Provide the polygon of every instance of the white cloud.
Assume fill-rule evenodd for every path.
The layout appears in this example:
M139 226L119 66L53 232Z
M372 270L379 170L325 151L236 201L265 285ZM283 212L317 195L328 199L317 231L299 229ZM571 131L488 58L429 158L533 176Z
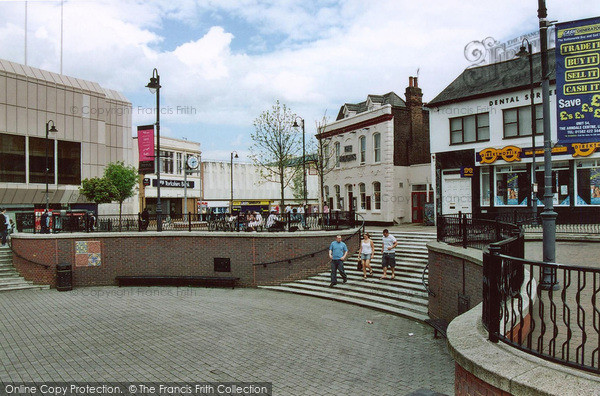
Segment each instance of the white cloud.
M466 43L490 36L502 41L537 29L536 3L516 0L467 2L455 0L419 3L395 0L368 2L361 0L332 1L226 0L146 1L132 0L123 2L109 1L65 1L64 73L95 81L106 87L120 90L134 102L134 122L152 122L153 114L135 114L137 106L154 107L154 98L144 88L155 66L161 74L161 103L174 111L160 118L171 126L171 133L177 135L178 128L198 124L198 136L209 125L227 125L252 128L252 120L279 98L307 121L307 134L312 131L315 119L320 119L326 109L332 118L344 102L363 101L369 93L382 94L393 90L402 96L409 78L420 67L420 83L426 100L432 99L469 64L463 53ZM29 64L55 71L59 70L60 48L60 2L29 2ZM23 63L23 28L24 8L22 3L1 2L0 12L5 18L0 24L0 57ZM589 1L579 0L568 1L548 0L549 18L566 20L588 17ZM191 26L206 26L200 36L186 38L182 44L165 43L163 28L166 18ZM232 34L231 21L241 21L249 26L249 50L231 49L238 39ZM195 108L193 113L177 113L177 106ZM223 145L234 143L237 134L217 142ZM267 48L276 48L268 52L256 52Z

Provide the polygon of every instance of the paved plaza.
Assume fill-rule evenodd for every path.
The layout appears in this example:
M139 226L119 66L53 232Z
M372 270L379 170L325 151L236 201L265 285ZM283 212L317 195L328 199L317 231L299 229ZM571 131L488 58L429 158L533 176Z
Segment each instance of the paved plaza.
M222 381L272 382L274 395L403 395L422 389L453 395L454 363L447 351L444 339L433 339L433 331L428 326L399 317L351 305L310 297L253 289L141 288L94 287L62 292L47 290L0 293L0 382L53 381L195 381Z

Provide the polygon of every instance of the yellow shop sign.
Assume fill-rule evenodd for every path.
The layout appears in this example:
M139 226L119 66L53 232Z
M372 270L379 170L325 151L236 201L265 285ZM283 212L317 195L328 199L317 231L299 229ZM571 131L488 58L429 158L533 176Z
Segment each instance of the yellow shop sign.
M482 164L490 164L496 161L500 156L505 162L521 161L521 157L522 149L515 146L507 146L501 149L487 148L479 152L480 160L478 161Z
M573 143L572 146L574 151L573 156L574 157L580 156L583 157L589 156L595 152L597 148L600 148L600 142L591 142L589 143Z

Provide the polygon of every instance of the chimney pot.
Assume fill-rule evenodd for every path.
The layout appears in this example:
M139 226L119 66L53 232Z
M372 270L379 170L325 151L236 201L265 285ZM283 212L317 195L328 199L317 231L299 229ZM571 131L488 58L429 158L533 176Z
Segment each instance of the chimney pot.
M417 88L418 86L418 77L414 77L413 79L414 87Z

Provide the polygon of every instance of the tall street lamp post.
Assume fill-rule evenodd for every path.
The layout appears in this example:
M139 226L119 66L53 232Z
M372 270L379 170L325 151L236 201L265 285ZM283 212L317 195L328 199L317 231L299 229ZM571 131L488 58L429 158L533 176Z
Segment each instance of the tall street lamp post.
M548 41L547 36L550 23L547 19L547 12L545 0L538 0L538 11L541 51L542 94L543 100L543 125L544 147L544 210L541 215L543 228L543 261L549 263L555 263L556 222L557 214L554 210L553 204L552 183L551 137L549 94L549 71L547 45ZM556 275L556 269L544 266L543 277L540 283L540 287L544 290L556 290L560 288Z
M158 232L162 231L162 211L160 191L160 170L161 166L160 159L160 99L160 77L156 68L154 68L150 81L146 86L152 94L156 93L156 127L157 151L155 157L157 180L157 206L156 210L157 220L157 230Z
M303 205L307 205L307 196L306 173L306 164L305 141L305 123L304 119L300 117L296 117L293 127L298 128L299 126L296 119L300 119L302 122L302 142L303 152L302 159L303 179Z
M235 158L239 158L237 153L238 152L235 151L231 152L230 169L231 174L230 175L230 180L231 186L230 193L231 191L230 200L230 215L234 214L233 213L233 159Z
M50 143L49 135L49 131L54 133L58 132L55 126L54 121L50 120L46 124L46 140L45 163L45 208L47 212L49 208L49 182L48 178L49 168L49 141Z
M534 101L534 89L533 66L532 46L527 38L524 38L520 50L516 55L517 57L522 58L528 57L529 63L530 85L531 126L532 136L532 157L531 180L531 190L532 210L535 222L537 218L537 193L536 170L536 148L535 137L537 132L536 113ZM527 42L527 49L525 46L525 42Z

